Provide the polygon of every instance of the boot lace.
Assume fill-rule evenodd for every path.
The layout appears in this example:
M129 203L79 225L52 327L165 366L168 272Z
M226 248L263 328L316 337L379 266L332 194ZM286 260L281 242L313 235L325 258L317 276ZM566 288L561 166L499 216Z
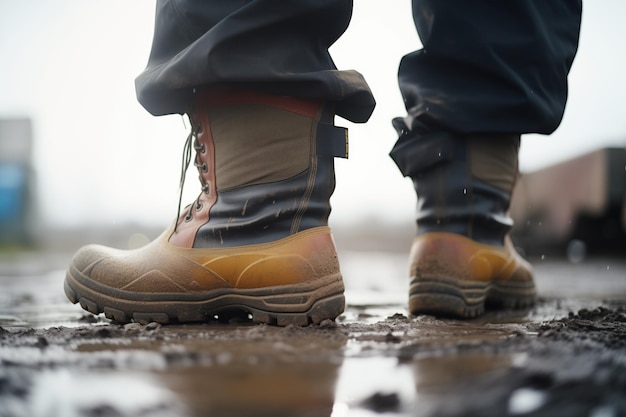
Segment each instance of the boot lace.
M175 223L174 232L176 232L181 214L182 198L186 176L189 167L192 159L192 147L196 152L196 156L194 159L194 165L200 173L200 180L202 187L201 193L199 194L194 203L189 205L188 211L185 217L185 221L190 221L192 218L192 212L194 207L199 211L202 206L200 199L203 193L208 193L210 189L209 184L205 183L202 174L203 172L207 172L208 168L207 164L201 160L198 154L206 151L205 145L198 143L197 136L202 130L201 124L194 125L193 121L190 116L191 129L185 141L182 154L181 169L179 184L179 198L176 217L177 221Z

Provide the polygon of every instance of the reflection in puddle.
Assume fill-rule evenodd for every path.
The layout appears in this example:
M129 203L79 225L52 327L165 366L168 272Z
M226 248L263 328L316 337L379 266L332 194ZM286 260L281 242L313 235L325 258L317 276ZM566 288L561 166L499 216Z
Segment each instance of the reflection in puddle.
M203 364L175 363L160 370L142 371L46 371L38 378L31 392L32 409L26 415L37 417L52 415L74 416L99 415L132 416L138 415L217 416L251 415L260 416L319 416L348 417L373 416L383 414L390 416L427 416L458 401L455 395L486 375L494 375L522 365L527 360L524 354L503 355L484 354L426 357L404 362L394 357L347 357L342 360L339 356L284 357L280 355L272 357L263 342L257 347L267 352L250 359L254 343L242 342L243 347L232 351L207 352L214 360ZM518 414L541 407L543 399L541 392L526 389L514 392L509 401L509 413Z
M529 388L519 388L513 392L509 399L508 408L509 413L514 414L526 414L538 409L546 402L547 396L545 392Z
M490 352L440 356L418 359L412 363L415 388L418 394L419 400L416 416L445 415L474 415L471 410L481 410L485 405L499 400L501 396L506 394L509 387L500 385L497 381L504 375L510 373L512 369L523 367L529 357L524 353L498 354Z
M506 355L497 355L490 353L483 354L472 354L453 356L432 357L415 360L413 364L414 368L415 386L419 392L436 394L445 392L452 385L467 384L471 385L476 378L491 373L508 370L513 367L518 367L523 365L527 358L525 354L521 353Z
M442 410L448 410L455 406L455 394L471 386L478 379L498 374L523 365L527 359L525 354L498 355L486 354L459 355L452 357L440 356L420 358L410 362L400 362L395 358L366 357L345 359L339 374L332 417L374 416L382 413L392 416L430 416ZM519 392L517 396L511 399L510 410L513 414L542 406L543 399L536 395L531 397L529 392Z
M405 365L399 365L397 358L349 358L345 359L340 371L335 394L335 405L333 409L332 417L357 416L375 415L376 413L383 412L387 415L403 415L413 408L416 400L416 393L414 388L412 371L410 367Z
M143 374L100 372L93 372L47 371L40 374L36 379L30 395L29 409L25 415L36 417L58 416L69 417L98 416L112 416L127 417L145 415L160 417L177 415L182 417L186 414L171 392L157 384L153 378Z
M262 416L330 416L334 402L334 391L339 365L327 362L289 363L260 363L254 364L232 363L227 366L216 366L183 369L162 375L164 383L191 409L194 416L243 416L247 415Z

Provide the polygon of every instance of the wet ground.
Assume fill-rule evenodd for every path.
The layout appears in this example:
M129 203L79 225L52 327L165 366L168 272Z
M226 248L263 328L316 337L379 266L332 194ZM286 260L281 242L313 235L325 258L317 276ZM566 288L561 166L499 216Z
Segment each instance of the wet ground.
M525 311L491 312L478 319L462 321L422 316L409 318L406 307L406 254L342 251L340 257L347 287L348 310L335 322L323 322L320 326L279 328L249 323L246 317L223 317L202 325L115 324L92 316L66 300L61 287L69 254L15 253L0 258L0 417L97 416L389 416L512 416L615 417L626 416L626 258L592 258L573 263L565 259L533 259L541 298L535 308Z

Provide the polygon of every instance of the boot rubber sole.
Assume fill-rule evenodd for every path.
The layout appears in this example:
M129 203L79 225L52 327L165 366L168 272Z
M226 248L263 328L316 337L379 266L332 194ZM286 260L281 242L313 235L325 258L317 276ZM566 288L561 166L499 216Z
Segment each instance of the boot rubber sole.
M412 280L409 293L409 309L412 314L430 314L441 316L468 318L476 317L484 313L486 308L503 309L520 309L532 307L536 300L536 291L533 282L490 281L486 282L461 280L448 278L434 277L420 277Z
M142 323L157 322L163 324L182 322L204 322L209 321L222 314L227 316L235 312L249 313L253 322L281 326L318 324L327 319L333 320L344 311L345 306L344 287L339 273L304 284L284 285L255 289L219 289L190 294L170 293L142 293L126 291L105 286L94 281L80 272L77 268L71 266L66 275L64 286L65 294L72 303L80 303L82 308L96 315L103 313L107 318L120 323L137 322Z

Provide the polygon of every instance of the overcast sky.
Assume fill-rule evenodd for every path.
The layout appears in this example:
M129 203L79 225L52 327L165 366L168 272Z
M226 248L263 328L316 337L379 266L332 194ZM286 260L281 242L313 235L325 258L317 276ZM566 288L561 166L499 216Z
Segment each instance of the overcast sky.
M22 1L0 0L0 118L29 117L33 119L35 144L34 158L38 187L38 200L44 221L58 225L83 225L93 221L107 226L132 221L166 226L175 216L181 151L187 131L180 116L152 117L135 101L134 78L145 67L151 43L155 2L146 0L88 0ZM339 119L337 124L350 127L350 159L337 161L338 186L332 201L334 223L369 218L412 223L415 199L410 182L402 177L387 155L396 139L389 120L404 113L396 81L397 64L403 55L421 47L413 27L409 0L356 0L353 20L349 29L331 50L336 63L341 69L355 69L364 74L375 94L378 105L369 123L357 126ZM623 23L626 7L624 0L594 0L584 3L583 25L579 52L570 76L570 97L563 124L551 137L532 135L524 138L521 157L521 169L528 172L603 146L626 146L626 116L623 103L626 92L626 27ZM184 201L190 202L199 191L195 172L189 172Z

